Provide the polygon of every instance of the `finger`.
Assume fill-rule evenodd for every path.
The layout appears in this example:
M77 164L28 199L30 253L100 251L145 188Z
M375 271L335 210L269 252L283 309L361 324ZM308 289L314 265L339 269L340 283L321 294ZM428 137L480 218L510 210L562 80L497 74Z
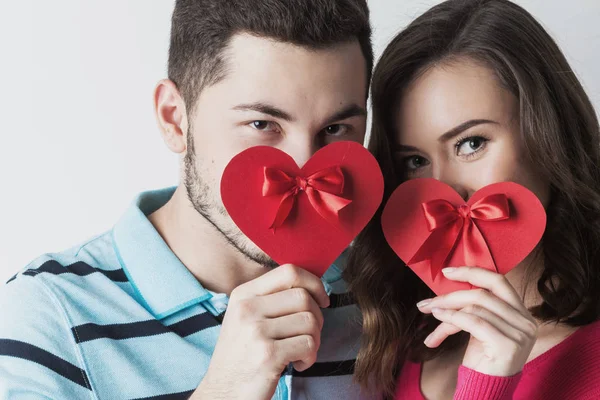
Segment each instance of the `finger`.
M482 268L472 267L459 267L457 268L446 268L442 270L445 277L451 280L470 283L471 285L488 290L515 308L519 310L524 314L528 312L521 299L513 287L503 275Z
M311 335L302 335L275 341L275 353L280 360L282 364L286 364L293 363L294 368L298 371L303 371L307 369L316 362L318 348L318 344Z
M507 337L498 329L485 319L476 315L470 314L463 311L436 309L438 308L432 310L433 316L440 321L454 326L472 335L473 337L481 342L489 344L501 344L507 342Z
M535 331L537 327L530 313L526 310L526 315L523 315L523 311L516 309L489 291L484 289L476 289L472 290L457 291L449 294L437 297L426 303L419 303L419 309L425 313L430 313L433 308L461 310L472 313L484 315L482 309L487 310L495 315L499 316L514 328L522 331L529 332Z
M513 326L501 317L486 309L478 307L468 307L460 311L481 318L490 324L503 334L506 337L519 343L535 339L536 334L536 330L528 331L530 330L521 330Z
M242 299L258 296L262 296L271 294L293 288L304 288L310 293L320 307L324 308L329 306L330 302L321 280L313 274L303 269L297 267L290 264L286 264L276 268L260 277L241 285L232 292L231 298Z
M264 333L271 339L280 340L297 336L307 335L311 335L317 344L318 346L320 343L321 332L322 326L318 318L313 314L309 312L304 312L264 321Z
M427 347L432 348L436 348L448 337L462 331L461 329L453 325L443 322L429 335L425 340L424 343Z
M287 303L289 296L281 300L280 303L270 304L266 310L266 315L264 316L271 319L267 321L273 321L277 320L282 321L287 317L292 317L297 318L304 317L304 319L314 319L319 330L323 329L323 322L324 324L323 314L317 304L309 294L309 299L307 304L295 304L292 302ZM299 332L294 335L290 334L289 336L295 336L300 334L303 332ZM298 289L289 289L293 291ZM277 295L272 295L268 297L276 296ZM294 320L290 319L290 323ZM303 322L300 319L299 322Z
M276 318L303 312L308 312L314 315L318 322L321 328L324 322L322 313L319 306L311 295L307 290L300 288L294 288L267 296L263 296L256 299L258 303L257 307L265 318Z

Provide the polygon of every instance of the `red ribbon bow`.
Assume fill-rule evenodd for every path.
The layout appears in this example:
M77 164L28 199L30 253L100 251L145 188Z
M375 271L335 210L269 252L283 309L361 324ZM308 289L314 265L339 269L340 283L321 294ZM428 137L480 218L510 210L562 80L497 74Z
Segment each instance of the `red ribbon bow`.
M429 230L431 233L409 262L410 265L429 259L431 265L432 280L434 280L451 257L462 234L465 264L471 266L476 266L497 272L498 271L484 237L475 223L474 219L485 221L499 221L508 219L510 215L509 203L506 194L494 194L482 198L471 206L464 204L457 208L448 201L441 199L434 200L423 203L422 206Z
M294 205L296 196L301 192L305 192L311 204L320 216L334 224L338 222L338 212L353 201L338 196L343 193L344 185L344 176L340 166L333 166L316 172L307 177L297 176L291 176L280 169L265 167L264 171L263 196L281 195L282 197L270 229L275 229L282 225L290 213Z

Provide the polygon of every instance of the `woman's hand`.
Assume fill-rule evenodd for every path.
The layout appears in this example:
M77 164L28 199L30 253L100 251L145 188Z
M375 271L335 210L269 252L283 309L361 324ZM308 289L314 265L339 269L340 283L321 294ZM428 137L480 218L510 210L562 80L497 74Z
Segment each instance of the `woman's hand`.
M417 305L422 312L431 314L442 323L424 340L427 347L436 348L449 336L462 330L468 332L471 336L463 361L464 366L484 374L496 376L511 376L520 372L527 360L535 343L537 334L537 324L514 289L504 276L484 269L471 267L461 267L457 268L447 268L442 271L447 279L469 283L479 288L470 290L458 291L421 302Z

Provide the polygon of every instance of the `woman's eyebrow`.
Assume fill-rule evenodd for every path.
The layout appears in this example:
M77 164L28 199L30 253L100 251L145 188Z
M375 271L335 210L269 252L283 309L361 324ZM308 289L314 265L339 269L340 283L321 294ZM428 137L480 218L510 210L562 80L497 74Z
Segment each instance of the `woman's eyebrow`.
M439 137L438 140L440 142L445 142L453 138L463 132L475 126L483 124L499 124L496 122L491 120L479 119L475 119L464 122L448 131Z

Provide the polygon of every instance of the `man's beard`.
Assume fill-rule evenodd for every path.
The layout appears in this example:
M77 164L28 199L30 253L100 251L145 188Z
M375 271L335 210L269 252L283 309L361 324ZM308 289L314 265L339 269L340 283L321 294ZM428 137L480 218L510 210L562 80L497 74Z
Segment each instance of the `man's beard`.
M196 158L193 138L190 126L188 133L187 146L187 150L184 160L184 183L188 198L195 210L207 220L223 237L229 244L249 260L259 264L267 268L274 268L279 265L263 252L250 243L248 238L235 225L223 205L210 200L216 196L211 196L211 190L208 184L201 178L196 166ZM216 222L220 219L222 222L225 218L229 226L223 226L227 224Z

